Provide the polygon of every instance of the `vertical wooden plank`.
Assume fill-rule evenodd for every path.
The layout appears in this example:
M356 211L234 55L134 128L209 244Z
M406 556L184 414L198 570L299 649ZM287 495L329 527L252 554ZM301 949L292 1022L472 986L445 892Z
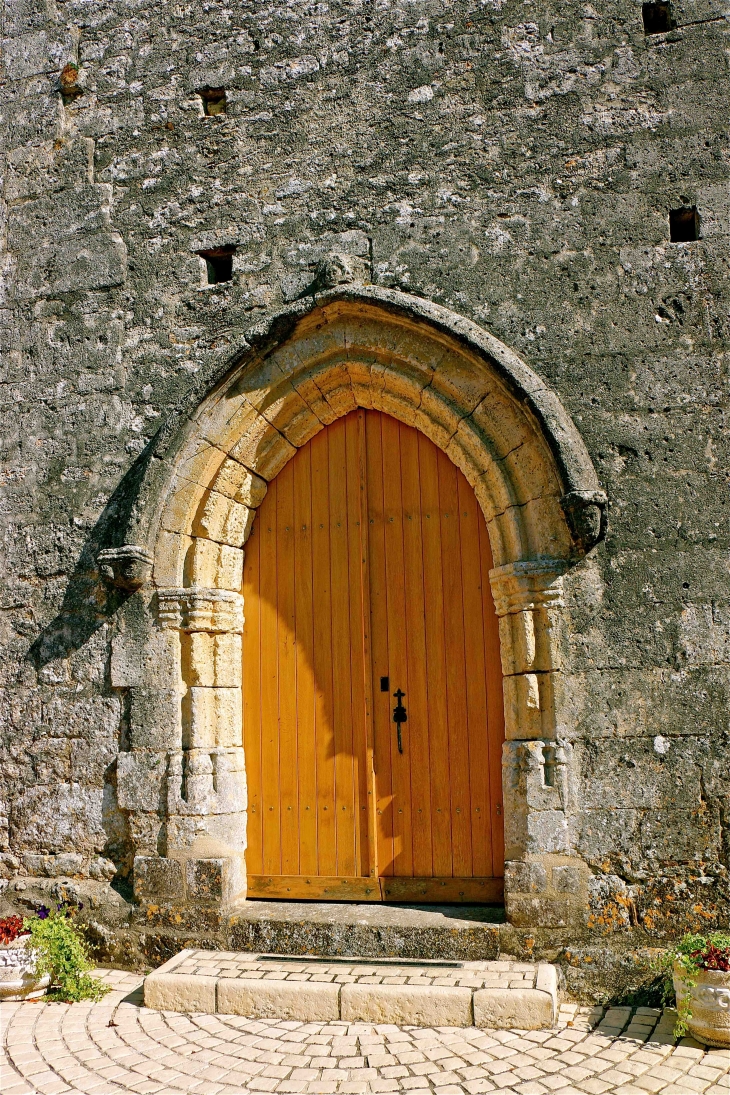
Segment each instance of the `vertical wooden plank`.
M281 867L278 695L278 621L276 519L277 480L270 485L265 502L269 503L266 512L261 514L260 529L260 599L262 668L261 681L263 850L263 873L280 874Z
M421 521L420 473L418 433L413 428L399 424L403 543L403 571L405 583L405 608L404 627L407 644L407 661L408 693L406 701L408 721L405 727L404 746L409 764L410 785L407 801L399 805L409 810L413 852L412 873L417 876L433 877L433 855L431 821L430 785L431 775L426 646L423 551Z
M329 429L316 435L311 442L312 484L312 530L314 630L315 722L315 737L317 798L318 873L333 876L337 873L336 860L334 736L333 732L332 615L333 608L331 578L329 493Z
M404 561L402 482L400 456L400 424L392 417L384 415L381 422L383 465L384 530L386 554L387 617L391 708L396 704L393 694L399 688L406 694L403 702L407 710L410 697L408 666ZM409 722L402 726L403 753L398 751L396 725L391 721L389 727L393 801L393 874L409 876L413 871L412 831L410 813L410 733Z
M479 525L485 522L473 491L461 472L457 472L458 512L461 549L461 574L464 610L465 664L471 812L472 864L474 876L492 876L490 789L490 760L489 756L485 642L484 631L480 533Z
M488 576L493 563L486 522L482 521L480 527L482 594L486 662L490 794L492 841L492 869L494 877L502 877L504 873L504 837L501 754L505 735L504 726L503 678L501 668L498 620L496 614Z
M469 748L467 718L467 695L465 665L464 614L458 510L457 469L444 453L439 452L439 485L443 572L444 608L444 635L446 658L451 797L451 817L453 856L453 872L456 877L472 875L471 826L471 810L469 780Z
M277 476L276 524L277 580L277 676L279 727L279 783L281 830L281 868L283 874L297 874L299 870L298 790L297 771L296 680L295 622L294 500L293 496L294 478L292 465L290 461Z
M329 488L332 609L333 715L335 790L336 874L352 877L356 873L355 838L352 702L350 641L350 587L346 445L346 426L343 418L329 426Z
M380 688L380 677L390 676L388 641L388 606L385 553L382 445L381 424L383 416L380 412L373 411L366 413L365 426L367 463L366 472L367 487L370 624L372 675L373 748L376 790L377 857L379 875L393 874L393 805L390 746L391 716L391 689L384 693Z
M312 575L311 448L307 445L291 461L294 481L295 575L296 678L297 764L299 821L299 870L302 875L317 874L317 790L315 734L314 613Z
M261 647L259 569L260 524L257 518L246 546L243 580L244 614L242 686L243 696L243 739L248 791L247 844L246 861L248 874L258 874L262 872L261 732Z
M368 529L365 433L365 410L360 409L346 417L348 516L350 579L351 658L353 741L356 787L356 838L358 874L377 877L374 768L372 733L372 669L370 653L370 616L368 550Z
M424 436L419 434L419 461L420 471L424 584L426 611L425 619L430 743L430 789L434 875L438 877L452 876L452 861L450 771L447 701L446 651L444 644L444 604L442 550L439 510L438 449Z

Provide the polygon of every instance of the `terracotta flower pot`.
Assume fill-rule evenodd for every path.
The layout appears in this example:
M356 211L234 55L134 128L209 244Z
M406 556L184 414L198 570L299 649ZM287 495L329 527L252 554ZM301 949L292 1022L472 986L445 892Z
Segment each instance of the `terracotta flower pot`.
M39 976L36 969L36 957L28 946L30 935L24 935L9 943L0 945L0 1001L5 1000L14 1001L18 1000L35 999L44 995L50 982L50 975Z
M699 971L696 976L696 984L688 991L681 972L675 966L674 983L678 1007L691 990L690 1008L692 1015L688 1022L689 1032L696 1040L714 1047L730 1048L730 972L713 971L709 970Z

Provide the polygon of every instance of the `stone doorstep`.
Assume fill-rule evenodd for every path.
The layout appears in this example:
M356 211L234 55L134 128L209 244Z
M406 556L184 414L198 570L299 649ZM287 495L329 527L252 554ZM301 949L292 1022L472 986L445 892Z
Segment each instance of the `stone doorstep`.
M490 962L391 962L305 956L294 959L284 956L185 949L144 979L144 1002L148 1008L189 1013L227 1014L258 1018L321 1022L338 1021L430 1027L448 1026L530 1030L550 1028L555 1024L558 1005L558 979L556 967L548 963Z

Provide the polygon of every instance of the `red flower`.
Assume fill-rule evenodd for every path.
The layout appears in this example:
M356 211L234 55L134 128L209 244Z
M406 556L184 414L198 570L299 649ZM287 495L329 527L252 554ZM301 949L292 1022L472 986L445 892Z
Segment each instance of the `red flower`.
M730 972L730 950L724 948L720 948L709 942L704 949L698 950L692 953L690 957L698 963L702 969L724 972Z
M23 929L23 918L17 915L13 915L0 920L0 944L6 944L14 942L18 937L29 933Z

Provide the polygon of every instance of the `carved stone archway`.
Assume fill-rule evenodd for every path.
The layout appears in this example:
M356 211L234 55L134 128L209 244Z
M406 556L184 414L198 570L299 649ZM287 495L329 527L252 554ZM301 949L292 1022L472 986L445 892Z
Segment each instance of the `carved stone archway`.
M244 546L268 484L298 449L328 424L357 407L377 408L421 430L455 462L474 489L488 526L495 565L491 578L500 628L506 723L504 770L507 911L514 924L563 924L583 915L586 869L572 853L569 820L573 805L570 746L559 739L563 574L603 536L605 500L584 444L559 399L523 361L489 334L445 309L396 292L368 287L327 294L287 311L252 336L240 358L161 433L126 536L128 546L105 554L118 581L132 587L147 558L153 563L153 579L128 602L112 657L112 683L129 691L129 749L118 757L119 805L128 812L135 847L135 890L141 902L227 906L245 896L246 783L241 731L242 570Z

